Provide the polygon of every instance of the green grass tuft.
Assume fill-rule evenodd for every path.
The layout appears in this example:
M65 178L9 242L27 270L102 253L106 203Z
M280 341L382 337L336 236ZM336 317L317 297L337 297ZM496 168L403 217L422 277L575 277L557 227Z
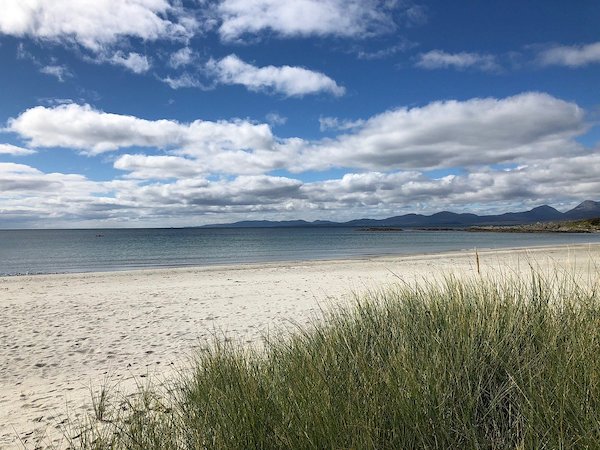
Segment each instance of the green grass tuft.
M529 279L507 277L499 281L479 278L467 282L449 278L442 284L403 285L358 299L352 307L340 308L325 314L324 320L281 339L269 340L260 351L221 341L198 353L193 369L170 387L147 388L124 404L102 397L102 422L90 420L72 445L84 448L181 449L429 448L434 449L462 448L511 449L600 448L600 303L597 288L564 274L542 276L534 272Z

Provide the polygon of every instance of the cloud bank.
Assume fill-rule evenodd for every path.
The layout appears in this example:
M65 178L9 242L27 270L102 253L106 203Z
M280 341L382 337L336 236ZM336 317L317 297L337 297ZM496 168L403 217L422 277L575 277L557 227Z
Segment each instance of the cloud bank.
M193 175L173 181L155 181L149 184L136 179L96 182L77 174L45 173L25 165L0 162L0 195L2 218L1 227L10 223L22 226L34 226L39 223L62 225L84 225L111 224L139 226L159 225L163 226L190 225L239 219L260 219L264 217L347 220L360 216L383 217L420 210L426 212L451 209L461 211L473 204L493 204L496 210L538 206L540 202L577 202L584 198L594 198L600 188L600 181L594 168L600 166L600 154L572 157L557 157L511 169L482 168L462 175L451 175L435 178L418 171L348 173L341 178L314 182L303 182L295 178L264 175L243 175L229 179L212 180Z
M596 169L600 164L600 152L577 143L576 138L586 130L585 112L575 104L541 93L525 93L511 97L444 101L411 108L398 108L353 122L327 117L326 123L340 134L315 140L276 137L269 125L245 120L180 122L172 120L152 120L100 111L88 105L68 104L34 107L9 120L6 129L34 149L68 148L92 156L109 152L119 152L111 161L122 177L106 181L93 181L80 174L44 173L26 164L0 163L0 201L4 223L34 226L40 219L43 223L88 225L113 223L121 225L184 225L249 218L327 218L342 220L361 215L379 217L417 210L462 209L471 204L493 204L498 208L527 205L535 206L540 201L565 201L596 197L600 184ZM347 174L318 181L303 181L298 174L334 168L342 167ZM33 151L24 147L2 144L0 151L17 157ZM126 153L129 147L136 147L136 152ZM432 175L431 169L440 171L441 175Z
M168 150L174 155L192 158L207 173L259 173L282 168L297 173L338 167L370 170L419 169L497 164L577 153L581 148L573 139L585 131L584 111L576 105L542 93L526 93L502 99L491 98L434 102L421 107L393 109L360 121L351 122L330 118L322 119L322 124L346 131L335 137L312 141L299 138L279 138L273 134L270 125L246 120L180 122L165 119L152 121L130 116L102 112L88 105L64 104L51 107L37 106L8 121L7 130L17 134L33 148L67 147L92 155L135 146Z

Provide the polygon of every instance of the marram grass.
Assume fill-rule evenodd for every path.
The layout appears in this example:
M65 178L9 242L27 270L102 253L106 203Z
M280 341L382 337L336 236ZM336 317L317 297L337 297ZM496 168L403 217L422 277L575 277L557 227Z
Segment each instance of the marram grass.
M594 282L580 283L575 277L557 272L544 277L534 272L527 278L506 276L499 280L477 278L466 282L448 277L443 283L399 286L358 299L352 307L334 309L321 320L282 339L268 341L260 352L220 340L197 354L193 369L168 386L147 387L124 403L106 395L96 396L95 409L102 413L83 424L72 446L85 448L152 449L413 449L549 449L600 448L600 299Z

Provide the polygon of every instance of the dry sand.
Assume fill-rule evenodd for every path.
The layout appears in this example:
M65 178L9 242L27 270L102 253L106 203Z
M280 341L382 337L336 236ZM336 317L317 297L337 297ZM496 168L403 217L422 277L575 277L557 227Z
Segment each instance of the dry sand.
M187 356L214 333L224 333L243 342L256 342L264 334L290 326L291 322L304 325L318 314L320 307L347 301L355 294L403 280L410 282L442 273L466 276L476 274L475 254L470 252L331 261L301 262L119 272L8 277L0 279L0 448L35 448L61 444L60 422L65 420L67 410L71 417L79 417L90 409L90 386L99 387L108 378L126 384L172 373L174 367L184 366ZM570 267L587 274L591 262L600 262L600 244L548 248L487 251L479 252L482 272L527 271L532 259L542 269L558 265Z

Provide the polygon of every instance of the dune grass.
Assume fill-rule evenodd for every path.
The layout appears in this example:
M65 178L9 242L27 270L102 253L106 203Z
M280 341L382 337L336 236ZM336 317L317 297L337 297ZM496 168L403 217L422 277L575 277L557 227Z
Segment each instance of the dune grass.
M558 272L543 276L533 271L528 279L504 275L498 280L480 278L464 281L447 277L443 283L424 283L415 286L401 285L357 299L353 306L334 309L309 328L301 328L284 338L268 340L260 351L220 340L198 353L193 368L169 386L147 387L124 403L102 394L101 417L90 418L72 445L84 448L171 449L273 449L346 448L517 449L600 448L600 301L595 283L582 283L573 276Z

